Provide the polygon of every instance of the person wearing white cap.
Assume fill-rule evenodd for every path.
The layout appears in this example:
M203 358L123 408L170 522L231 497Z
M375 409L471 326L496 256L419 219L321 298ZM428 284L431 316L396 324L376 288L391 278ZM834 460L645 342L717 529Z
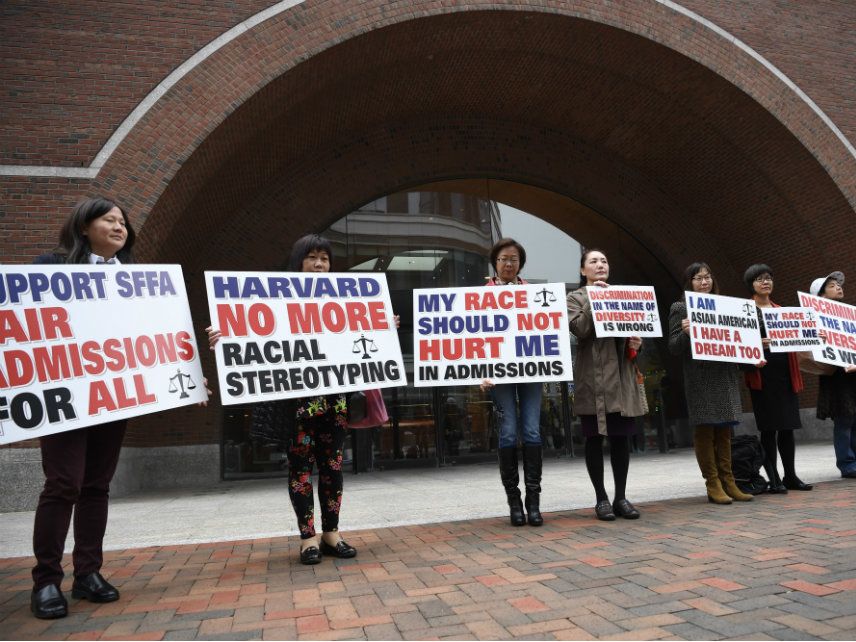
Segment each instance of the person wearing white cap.
M833 443L836 456L836 464L843 477L856 478L856 375L856 365L838 369L831 375L823 375L819 377L819 391L817 405L817 418L822 419L832 418L833 422ZM844 274L838 270L825 277L818 278L813 281L809 290L813 295L835 300L842 300L844 296Z

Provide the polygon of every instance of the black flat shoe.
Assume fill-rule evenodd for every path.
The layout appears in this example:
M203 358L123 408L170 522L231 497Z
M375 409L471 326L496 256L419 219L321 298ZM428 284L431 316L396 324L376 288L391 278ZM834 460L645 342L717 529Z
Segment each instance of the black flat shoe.
M787 494L788 490L784 484L780 483L776 485L771 483L768 487L767 492L769 494Z
M35 617L42 619L53 619L65 617L67 614L67 601L58 586L50 584L42 588L37 591L34 589L31 595L31 611Z
M616 517L612 507L608 500L601 500L596 504L595 509L597 519L604 521L614 521Z
M79 578L75 578L72 588L72 597L78 599L86 599L92 602L99 603L113 602L120 598L118 590L103 578L99 572L94 572Z
M357 550L348 544L343 540L339 540L335 546L331 546L322 540L321 545L321 551L326 554L339 558L354 558L357 554Z
M322 554L318 547L312 546L300 551L300 562L305 565L314 565L319 564L322 560Z
M786 489L798 491L808 491L812 490L813 486L812 484L807 484L802 482L799 478L795 477L793 478L787 478L783 479L783 484Z
M625 498L613 502L612 507L615 515L628 519L638 519L640 516L640 512Z

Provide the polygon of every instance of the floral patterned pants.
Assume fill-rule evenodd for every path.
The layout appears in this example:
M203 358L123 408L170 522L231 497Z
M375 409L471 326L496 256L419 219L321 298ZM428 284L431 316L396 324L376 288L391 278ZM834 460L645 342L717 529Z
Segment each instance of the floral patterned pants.
M315 536L313 487L311 477L313 466L317 464L319 476L318 483L318 492L322 518L322 528L324 532L337 531L343 489L342 456L345 437L345 427L339 416L329 413L304 419L298 423L294 440L288 449L289 471L289 496L297 518L301 540Z

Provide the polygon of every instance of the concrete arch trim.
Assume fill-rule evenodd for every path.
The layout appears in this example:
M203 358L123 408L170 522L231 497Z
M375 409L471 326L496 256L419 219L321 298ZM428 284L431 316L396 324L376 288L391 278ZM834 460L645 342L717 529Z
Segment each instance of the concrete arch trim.
M132 131L160 101L166 95L193 71L202 65L230 43L271 19L302 4L306 0L282 0L234 26L210 42L179 65L166 77L131 111L98 152L89 167L0 165L0 176L56 177L95 179ZM672 0L648 0L688 18L732 45L761 65L780 83L791 92L815 114L840 142L852 159L856 161L856 148L833 121L805 91L770 61L746 43L712 21ZM491 3L491 9L504 9L503 3ZM470 10L480 10L481 6L473 5ZM524 8L538 10L534 6Z

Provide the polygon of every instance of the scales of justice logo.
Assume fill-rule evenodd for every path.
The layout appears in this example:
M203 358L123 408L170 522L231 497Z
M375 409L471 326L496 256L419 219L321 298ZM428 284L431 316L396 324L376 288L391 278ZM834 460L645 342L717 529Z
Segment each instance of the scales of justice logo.
M535 303L540 303L542 307L549 307L551 303L555 302L557 298L551 291L544 287L541 291L536 291L536 294L534 300Z
M179 398L184 399L189 397L187 390L192 390L196 388L196 384L193 379L189 374L182 373L180 369L178 369L176 374L169 378L169 383L168 392L172 394L180 392Z
M353 346L352 353L355 354L363 353L361 359L371 359L371 353L377 353L379 350L374 340L365 338L364 334L361 334L360 338L353 342Z

